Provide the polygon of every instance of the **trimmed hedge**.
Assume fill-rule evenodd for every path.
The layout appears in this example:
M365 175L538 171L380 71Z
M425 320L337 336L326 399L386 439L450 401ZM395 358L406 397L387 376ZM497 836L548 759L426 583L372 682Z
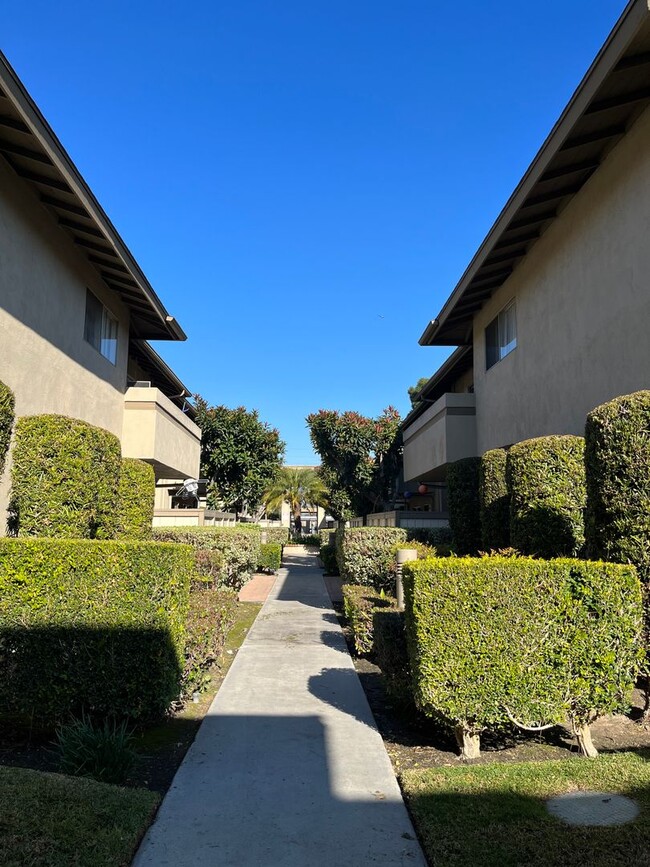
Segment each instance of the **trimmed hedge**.
M152 536L157 541L177 542L190 545L195 549L197 570L217 587L228 587L238 591L256 571L259 562L261 546L259 525L241 524L234 527L158 527L153 529Z
M510 448L507 458L507 481L511 499L511 545L524 554L547 558L567 556L578 556L584 551L584 515L586 504L586 492L584 458L584 438L572 435L537 437L518 443Z
M181 685L181 697L188 700L194 692L204 692L211 681L210 670L222 651L229 632L236 618L237 606L237 597L235 591L208 589L194 585L190 593L188 614L186 624L186 636L184 654L184 666Z
M395 569L393 548L396 544L407 541L407 530L400 528L357 527L341 529L336 533L337 560L340 574L345 583L371 586L377 589L392 589L395 578Z
M0 381L0 477L4 470L6 457L9 449L14 421L15 415L15 402L14 395L10 388Z
M36 539L0 539L0 709L49 727L75 714L127 717L141 722L162 716L179 693L190 586L193 569L192 551L185 546L137 542Z
M650 582L650 416L650 391L641 391L628 395L619 397L594 409L587 417L585 458L587 493L586 534L589 555L617 562L630 562L635 564L644 582Z
M408 541L413 541L420 542L433 548L435 548L438 556L447 556L451 553L453 546L453 536L450 527L425 527L423 528L407 528L407 535Z
M451 463L448 468L447 475L449 521L456 553L475 555L481 546L480 503L479 496L479 475L481 459L477 457L469 457Z
M21 536L40 536L73 538L110 539L115 536L117 517L116 505L121 466L121 451L119 439L107 431L79 420L57 415L41 415L18 418L13 453L10 519L12 531Z
M336 531L335 529L324 529L317 532L320 540L320 546L321 550L326 547L331 547L334 543L334 538Z
M432 559L405 564L406 631L416 702L426 714L443 719L473 735L510 723L509 713L524 724L561 722L568 716L575 725L586 725L598 715L625 709L640 661L641 589L634 567L568 559L545 561L523 558L488 557Z
M405 617L404 612L384 607L373 609L373 640L375 661L382 672L387 693L397 706L405 709L414 706L411 671L409 662L405 628Z
M274 543L261 544L261 551L258 566L258 571L268 571L272 573L277 573L281 566L282 556L282 545Z
M344 613L352 634L355 651L358 655L371 653L373 649L373 616L376 609L390 607L396 605L395 600L387 596L383 596L366 586L352 585L347 584L342 586Z
M497 448L485 452L481 458L479 478L480 516L482 546L486 551L504 549L510 547L510 502L506 478L507 449Z
M117 538L146 540L151 537L155 492L155 475L153 467L144 461L130 458L122 458L121 471L118 489L117 505L116 534Z
M289 528L285 527L260 527L260 533L266 533L267 544L273 543L281 545L281 546L287 544L289 540Z

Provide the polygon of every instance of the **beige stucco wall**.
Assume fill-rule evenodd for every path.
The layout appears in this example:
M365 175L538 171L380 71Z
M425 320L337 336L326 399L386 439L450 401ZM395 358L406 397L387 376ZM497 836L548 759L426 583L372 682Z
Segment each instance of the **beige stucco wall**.
M158 478L198 478L200 462L200 428L157 388L132 388L127 389L124 399L124 414L121 435L123 456L143 459L153 464Z
M479 451L550 433L583 433L586 414L595 406L618 395L650 387L650 110L646 110L624 139L613 150L604 163L552 225L505 284L474 319L474 376ZM484 328L511 299L516 298L517 348L488 371L485 367Z
M33 192L0 161L0 379L15 391L17 416L53 412L77 417L121 435L127 360L129 315L117 296L110 292L64 232L37 200ZM83 339L87 286L97 295L119 321L117 365L113 365ZM8 465L0 484L0 533L4 532L10 469Z
M446 393L433 404L403 432L404 446L404 481L423 480L443 479L446 465L450 462L466 457L476 455L476 419L474 413L475 399L473 394Z

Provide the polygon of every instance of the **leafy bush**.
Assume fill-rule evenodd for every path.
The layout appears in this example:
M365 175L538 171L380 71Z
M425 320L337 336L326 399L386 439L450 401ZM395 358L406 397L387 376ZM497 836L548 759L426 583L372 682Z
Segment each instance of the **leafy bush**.
M318 534L300 534L293 536L289 544L302 545L313 547L320 547L320 538Z
M424 559L428 557L433 557L437 556L437 552L435 548L425 543L414 540L407 540L394 544L391 548L391 557L395 560L398 550L415 550L417 553L417 559Z
M395 578L395 567L393 549L394 545L407 540L407 530L399 528L357 527L341 529L336 534L337 558L340 574L346 583L371 586L377 589L392 589Z
M411 707L414 703L406 638L404 612L382 607L373 610L373 640L375 661L381 670L384 678L387 693L398 706L404 708Z
M203 692L210 682L210 670L222 651L227 637L235 619L237 607L237 597L233 590L216 590L194 585L190 594L189 609L186 624L185 658L180 695L185 699L191 697L194 692Z
M258 571L268 571L273 573L277 573L281 566L282 554L282 545L274 543L261 544L261 551L258 566Z
M136 757L133 733L125 719L119 722L114 718L106 718L100 723L95 723L88 716L83 716L57 728L55 746L61 773L76 776L90 777L102 782L116 784L124 784L135 763Z
M336 550L334 546L328 546L320 549L320 553L319 555L323 565L326 575L330 576L334 576L339 574Z
M260 527L261 533L266 533L266 537L267 543L273 543L283 545L287 544L289 539L289 529L286 527Z
M482 545L485 550L495 550L507 548L510 544L510 502L506 478L507 449L497 448L484 453L481 458L479 479L480 516Z
M435 548L438 556L447 556L451 553L453 545L453 536L450 527L425 527L423 528L407 528L407 537L409 541L413 541L420 542L430 547Z
M257 570L261 546L259 525L240 524L234 527L158 527L153 529L153 539L160 541L177 542L190 545L196 550L196 567L200 574L212 581L216 587L228 587L238 591Z
M584 513L586 502L584 455L584 439L575 435L541 437L521 442L511 447L507 457L507 481L511 499L511 545L525 554L548 558L566 556L579 556L584 547Z
M650 391L642 391L620 397L596 408L587 416L585 453L587 498L586 529L588 552L590 556L618 562L630 562L635 564L644 582L650 582L650 441L648 435L650 428Z
M323 529L318 532L320 548L329 547L333 546L334 542L334 535L337 531L334 529Z
M365 586L353 585L343 585L342 589L344 610L345 616L351 630L356 653L360 655L371 653L373 649L373 617L375 609L395 606L395 600L380 594Z
M36 536L109 539L115 536L117 517L117 492L121 468L121 452L119 439L107 431L78 420L56 415L41 415L18 418L13 455L11 500L10 509L12 530L22 536Z
M509 723L511 716L525 724L560 722L568 716L576 727L586 725L598 715L624 709L638 668L641 615L641 589L634 567L567 559L546 561L512 557L430 559L404 565L407 639L417 705L429 715L443 718L471 735Z
M129 458L122 458L117 500L117 507L116 534L118 538L127 539L138 539L145 540L151 538L155 491L155 474L152 466L143 461Z
M13 393L10 388L0 381L0 477L4 470L6 456L9 449L14 420L15 401Z
M4 711L40 721L46 726L84 712L94 716L114 716L143 720L161 716L178 695L191 576L194 572L192 551L185 546L137 542L99 542L83 540L25 539L0 539L0 706Z
M480 504L479 495L479 474L481 459L477 457L468 457L449 464L447 473L449 521L456 553L475 555L481 545Z

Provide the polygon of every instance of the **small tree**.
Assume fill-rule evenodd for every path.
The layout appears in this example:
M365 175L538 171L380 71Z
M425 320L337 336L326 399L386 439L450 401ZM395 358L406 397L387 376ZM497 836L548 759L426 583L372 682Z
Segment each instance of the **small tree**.
M372 419L353 412L322 410L307 417L312 443L321 460L320 475L329 492L329 510L336 520L345 521L357 514L364 514L377 510L387 498L396 477L401 459L400 415L394 408L388 406L378 418Z
M231 409L224 406L210 407L205 400L197 395L195 399L197 411L196 421L202 431L201 471L203 476L209 480L208 499L210 505L220 506L240 512L246 508L255 509L262 500L264 492L275 478L281 466L285 445L280 438L278 431L260 420L256 410L249 411L242 407Z
M419 395L422 390L429 380L427 377L421 377L416 384L408 388L408 393L412 408L414 408L420 404Z

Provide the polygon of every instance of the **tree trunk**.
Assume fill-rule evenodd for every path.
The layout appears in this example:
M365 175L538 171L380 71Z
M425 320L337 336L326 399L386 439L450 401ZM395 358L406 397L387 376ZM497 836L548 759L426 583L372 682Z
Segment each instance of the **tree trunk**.
M594 758L598 757L598 752L594 746L592 740L590 728L589 724L579 725L574 722L573 727L574 733L576 737L581 755L590 758Z
M460 752L460 758L464 760L471 759L476 759L480 757L480 735L471 732L469 728L461 724L455 727L455 736Z

